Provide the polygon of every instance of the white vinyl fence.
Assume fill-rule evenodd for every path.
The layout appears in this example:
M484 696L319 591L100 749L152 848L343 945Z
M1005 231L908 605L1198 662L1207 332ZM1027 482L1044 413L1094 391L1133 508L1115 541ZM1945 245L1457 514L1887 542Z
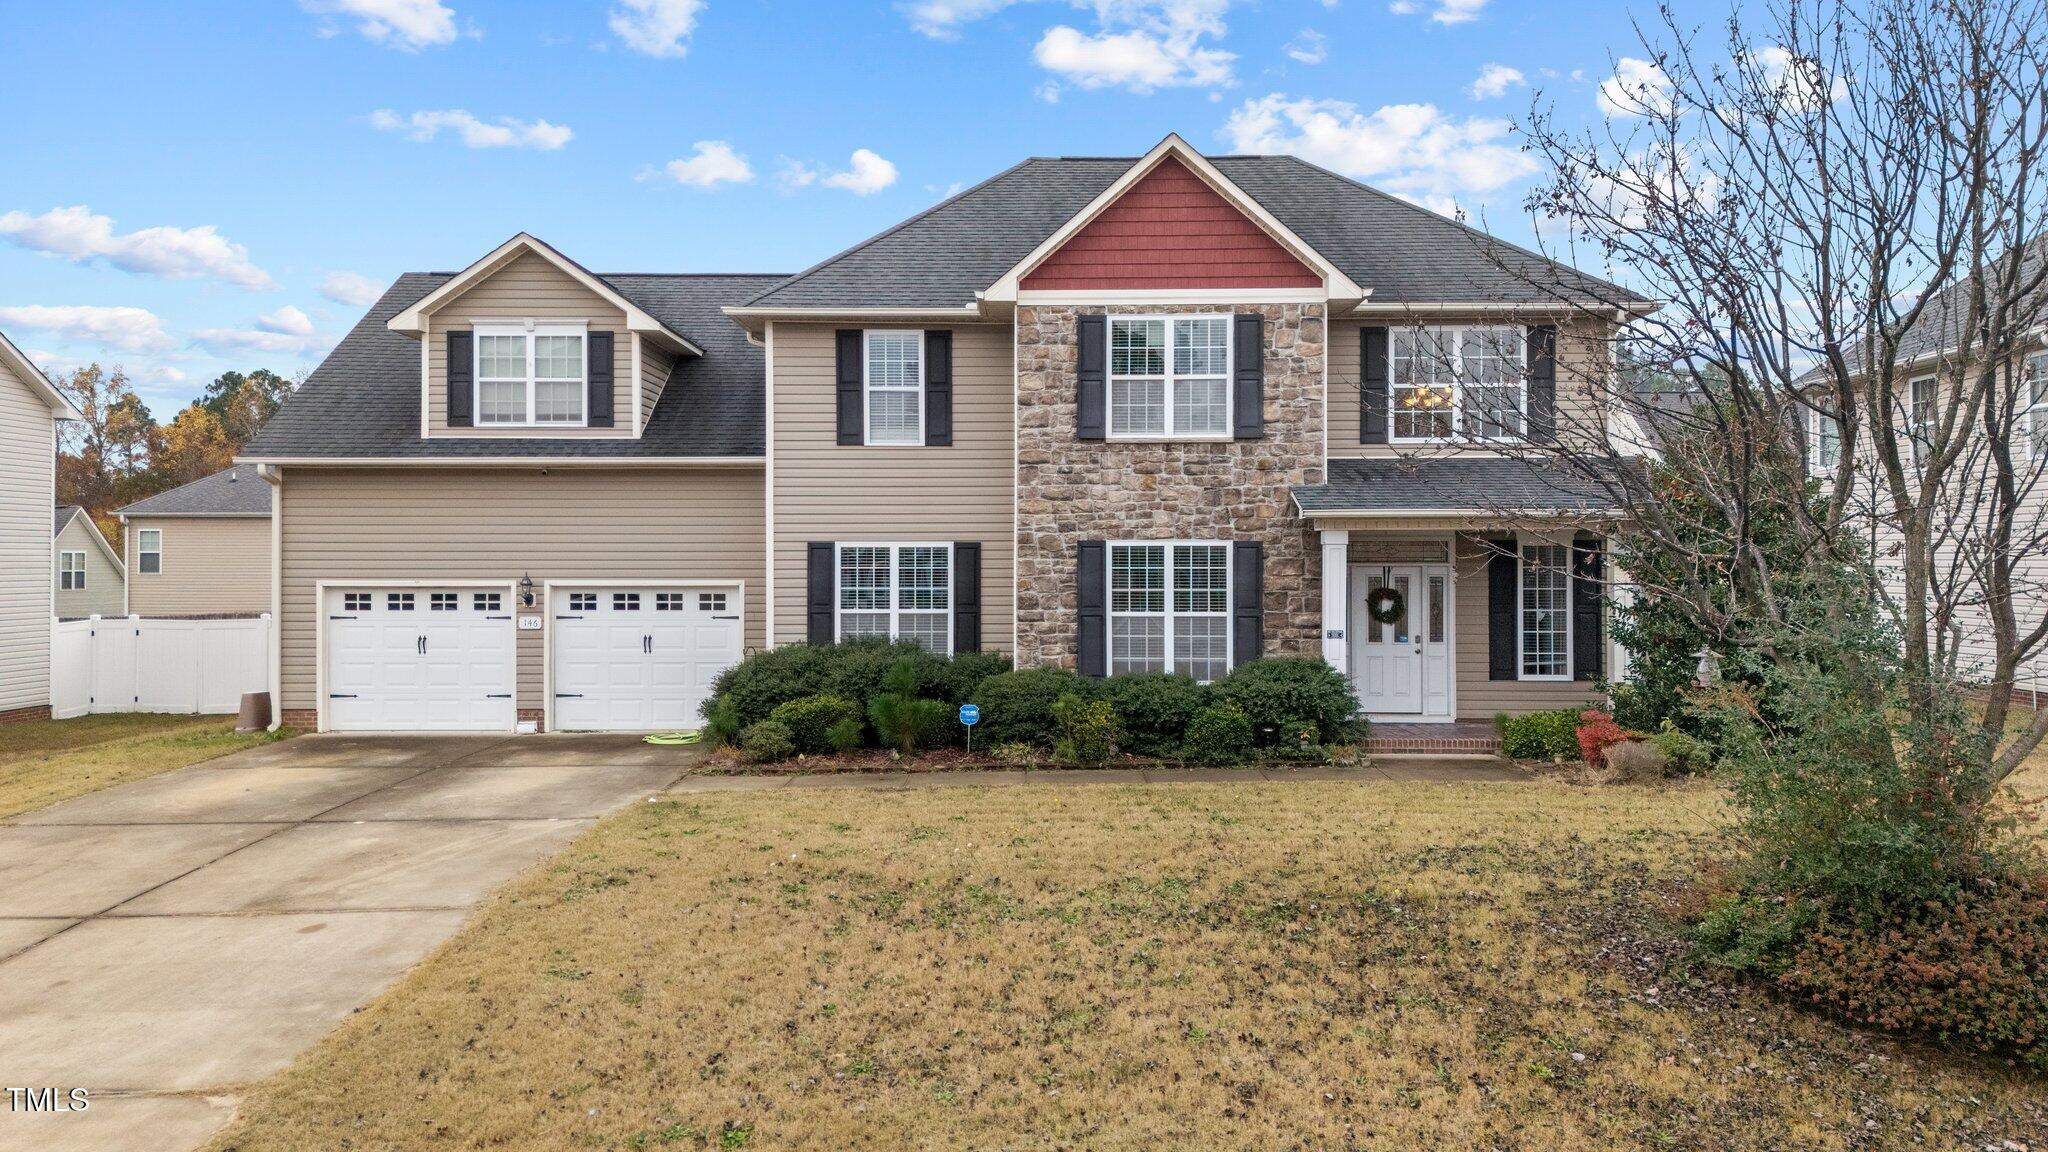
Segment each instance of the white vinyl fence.
M52 662L52 712L56 719L109 712L236 713L242 693L268 690L269 615L256 618L208 619L95 618L53 623Z

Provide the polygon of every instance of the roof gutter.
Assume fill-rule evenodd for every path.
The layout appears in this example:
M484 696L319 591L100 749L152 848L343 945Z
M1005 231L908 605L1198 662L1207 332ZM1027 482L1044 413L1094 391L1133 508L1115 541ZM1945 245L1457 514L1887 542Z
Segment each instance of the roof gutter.
M1358 304L1346 314L1357 316L1380 316L1508 313L1515 315L1567 315L1612 310L1618 318L1648 315L1662 308L1662 302L1649 301L1622 305L1579 305L1563 302L1509 304L1477 302L1448 302L1376 303L1369 300Z
M693 457L635 457L613 458L574 457L384 457L245 456L236 458L236 463L253 465L260 469L283 467L463 467L486 468L519 467L610 468L691 467L726 468L763 466L764 458L759 456Z
M802 308L738 305L723 306L720 311L752 333L760 331L760 326L770 321L805 321L824 322L838 319L904 322L918 320L934 320L944 323L977 322L985 319L984 310L978 302L949 307L916 306L904 307L836 307Z

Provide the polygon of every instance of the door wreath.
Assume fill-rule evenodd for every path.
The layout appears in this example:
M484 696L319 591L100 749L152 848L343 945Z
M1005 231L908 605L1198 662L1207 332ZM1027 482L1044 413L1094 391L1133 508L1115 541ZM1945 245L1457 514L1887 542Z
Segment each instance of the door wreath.
M1390 585L1385 585L1371 591L1366 598L1366 608L1369 615L1374 621L1384 625L1391 625L1405 618L1406 607L1404 597L1398 589Z

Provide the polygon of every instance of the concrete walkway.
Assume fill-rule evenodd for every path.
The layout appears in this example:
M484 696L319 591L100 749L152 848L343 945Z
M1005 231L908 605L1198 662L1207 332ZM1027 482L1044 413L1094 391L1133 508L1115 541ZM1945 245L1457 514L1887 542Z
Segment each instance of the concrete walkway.
M177 1149L200 1145L231 1117L239 1088L275 1073L457 930L477 900L605 815L674 783L701 754L695 749L654 748L622 737L310 737L254 749L0 822L0 1087L90 1089L90 1109L80 1114L23 1113L0 1094L0 1150Z

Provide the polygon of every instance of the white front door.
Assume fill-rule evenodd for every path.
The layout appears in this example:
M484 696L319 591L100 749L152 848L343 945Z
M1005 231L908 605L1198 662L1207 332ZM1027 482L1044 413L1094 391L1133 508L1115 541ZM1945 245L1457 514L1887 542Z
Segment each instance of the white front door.
M515 727L513 651L515 632L503 591L468 588L364 587L326 589L322 606L326 668L326 727L331 730L378 731L508 731Z
M742 657L741 588L733 585L709 587L616 587L566 588L552 590L550 609L554 663L554 727L559 730L606 731L650 731L696 727L701 723L699 711L718 675Z
M1450 716L1449 686L1452 667L1452 587L1449 566L1438 564L1353 565L1349 580L1351 595L1348 626L1352 641L1352 667L1362 710L1369 715L1444 717ZM1390 587L1399 598L1391 621L1375 620L1369 610L1375 591Z

